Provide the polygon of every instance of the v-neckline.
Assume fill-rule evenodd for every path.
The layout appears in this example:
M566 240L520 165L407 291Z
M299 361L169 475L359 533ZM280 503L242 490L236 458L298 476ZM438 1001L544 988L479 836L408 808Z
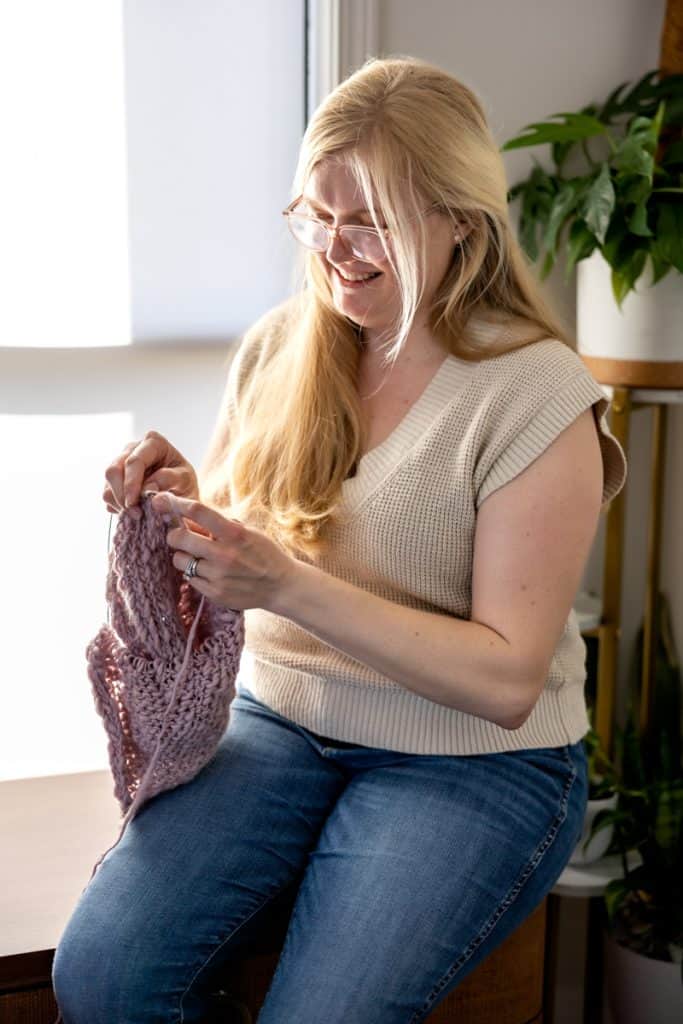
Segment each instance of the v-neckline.
M355 475L344 480L342 484L341 503L345 509L351 510L356 508L400 461L435 420L439 414L453 399L462 384L469 379L477 364L465 360L448 353L445 358L420 394L388 436L380 443L362 455L358 462Z

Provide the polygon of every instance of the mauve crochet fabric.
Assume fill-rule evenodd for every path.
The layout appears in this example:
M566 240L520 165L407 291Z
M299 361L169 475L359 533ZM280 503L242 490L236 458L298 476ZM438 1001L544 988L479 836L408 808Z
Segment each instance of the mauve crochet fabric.
M244 611L222 607L197 592L172 563L173 551L165 541L171 516L153 509L151 491L139 497L140 519L125 512L120 513L109 557L106 596L111 624L103 625L86 649L87 669L96 706L108 736L108 756L114 780L114 793L124 814L121 832L110 850L119 842L129 821L151 797L189 781L211 760L227 727L244 640ZM93 867L93 876L108 849Z

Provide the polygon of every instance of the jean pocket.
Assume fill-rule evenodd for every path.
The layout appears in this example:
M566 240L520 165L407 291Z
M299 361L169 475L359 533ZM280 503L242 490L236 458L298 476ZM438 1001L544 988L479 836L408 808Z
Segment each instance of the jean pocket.
M581 775L581 766L579 760L573 752L571 745L567 744L556 747L525 748L514 752L514 756L522 760L554 781L560 791L564 791L577 775Z
M570 752L571 748L570 744L565 744L555 747L547 747L525 748L515 751L515 754L523 757L532 759L537 758L543 758L565 764L571 764L573 760Z

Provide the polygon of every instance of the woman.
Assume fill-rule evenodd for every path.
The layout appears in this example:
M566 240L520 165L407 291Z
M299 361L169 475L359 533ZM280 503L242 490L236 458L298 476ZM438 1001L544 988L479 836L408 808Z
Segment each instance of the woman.
M587 798L585 648L572 607L603 507L624 486L626 459L606 423L607 400L542 297L510 227L504 167L477 98L455 78L417 59L372 59L328 96L307 126L286 218L305 255L303 287L248 330L231 365L223 406L200 475L155 431L128 446L106 471L105 503L110 511L132 513L143 488L165 491L153 501L186 518L167 533L173 562L207 598L245 612L246 646L254 662L233 701L229 725L215 757L195 778L147 803L82 895L57 948L52 977L65 1023L202 1021L218 971L266 929L275 898L291 892L290 927L258 1024L416 1023L532 912L558 879L579 837Z

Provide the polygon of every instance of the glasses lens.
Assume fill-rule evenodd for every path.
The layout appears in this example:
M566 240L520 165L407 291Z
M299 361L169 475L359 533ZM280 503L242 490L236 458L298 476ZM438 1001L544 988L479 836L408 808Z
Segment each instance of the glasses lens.
M341 234L346 244L357 258L373 262L385 260L386 257L380 236L375 230L349 226L342 229Z
M289 226L292 233L298 242L309 248L322 251L327 249L329 242L326 230L323 226L306 217L292 213L287 217Z

